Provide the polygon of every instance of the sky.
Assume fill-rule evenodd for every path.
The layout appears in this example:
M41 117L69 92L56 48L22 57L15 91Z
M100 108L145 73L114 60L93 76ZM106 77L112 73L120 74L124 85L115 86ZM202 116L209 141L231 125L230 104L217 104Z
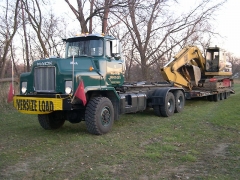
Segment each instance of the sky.
M234 56L239 57L240 57L240 20L239 22L240 14L240 0L228 0L219 11L215 22L214 21L215 26L215 30L224 38L218 38L213 40L213 42L217 44L213 44L214 46L217 45L223 48L227 51L233 53Z

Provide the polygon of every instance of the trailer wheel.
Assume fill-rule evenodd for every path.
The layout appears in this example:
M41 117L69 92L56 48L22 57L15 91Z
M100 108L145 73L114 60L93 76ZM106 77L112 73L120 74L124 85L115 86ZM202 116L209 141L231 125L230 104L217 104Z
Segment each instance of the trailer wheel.
M175 102L175 111L173 112L177 113L181 113L179 112L183 111L185 103L185 97L182 91L180 90L178 90L174 92Z
M51 130L58 129L63 126L63 125L65 121L64 117L61 112L56 112L58 111L54 112L53 112L49 114L38 114L38 120L42 128L44 128L46 130Z
M231 96L229 95L232 93L228 92L227 93L227 98Z
M162 106L160 106L160 112L162 116L167 117L168 117L173 115L175 110L175 99L173 93L169 92L168 93L165 99L165 104Z
M220 97L219 92L218 94L214 94L213 96L213 100L216 102L220 100Z
M220 93L219 97L220 95L220 100L224 100L224 95L225 94L221 93Z
M224 92L224 99L227 99L228 97L227 92Z
M85 118L87 129L91 134L100 135L104 134L110 131L114 121L114 111L113 106L111 102L108 98L104 97L95 97L91 99L87 105L85 114Z

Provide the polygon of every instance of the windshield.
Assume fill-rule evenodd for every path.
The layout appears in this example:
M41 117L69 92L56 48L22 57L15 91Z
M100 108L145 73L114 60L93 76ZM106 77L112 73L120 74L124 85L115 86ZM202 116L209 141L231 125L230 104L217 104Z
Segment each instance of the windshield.
M99 39L97 40L91 40L87 39L89 40L81 40L73 42L67 42L67 45L66 58L76 56L74 57L85 56L102 56L103 54L103 41Z

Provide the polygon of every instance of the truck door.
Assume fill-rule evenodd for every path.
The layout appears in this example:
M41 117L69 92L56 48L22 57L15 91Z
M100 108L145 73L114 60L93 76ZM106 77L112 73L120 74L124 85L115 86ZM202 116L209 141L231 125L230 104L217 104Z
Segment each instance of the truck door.
M107 67L107 72L106 79L108 84L114 86L122 85L124 81L124 61L120 59L113 54L112 51L113 45L111 41L106 41L106 49Z

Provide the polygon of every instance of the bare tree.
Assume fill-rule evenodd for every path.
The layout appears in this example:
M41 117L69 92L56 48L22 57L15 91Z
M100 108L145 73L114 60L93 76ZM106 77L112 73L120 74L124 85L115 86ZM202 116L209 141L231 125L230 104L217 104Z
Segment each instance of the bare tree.
M64 20L57 17L51 11L47 14L47 18L43 18L42 36L44 37L44 41L50 55L54 55L60 57L61 57L62 53L63 43L62 39L63 39L65 35L64 27L65 25L66 27ZM61 26L62 24L63 26Z
M240 75L240 58L237 57L232 54L233 53L228 52L227 54L226 52L227 61L231 63L232 65L232 73L233 75L237 73L239 73Z
M69 1L70 0L65 0L68 5L76 17L80 24L81 29L82 33L88 33L88 32L92 33L92 21L93 17L99 17L102 23L102 33L107 33L107 31L109 12L110 14L112 9L113 10L121 7L125 7L127 4L127 0L120 1L118 0L88 0L90 1L84 0L76 0L77 2L77 6L79 7L75 8ZM85 12L83 11L87 8L88 10L90 6L90 11ZM88 29L87 26L90 20L91 21L89 25L90 28ZM94 7L94 11L93 9Z
M39 59L45 58L53 55L59 57L63 55L62 51L63 47L63 43L62 39L66 37L66 23L64 19L55 15L52 10L50 6L44 2L44 0L40 1L36 0L23 0L24 10L27 14L29 25L28 24L29 32L23 34L24 44L29 50L29 60L33 61ZM26 32L24 29L25 27L23 26L23 32ZM27 43L29 46L27 47ZM26 57L27 59L27 54Z
M76 0L77 2L77 9L68 1L70 0L65 0L68 5L76 17L80 24L81 29L82 33L87 33L89 32L87 26L87 22L88 24L89 19L91 19L91 17L85 18L84 14L84 10L86 2L86 0ZM94 2L91 2L91 6L93 5L92 3Z
M5 73L6 69L7 57L9 50L10 47L14 37L17 31L18 25L19 5L19 1L21 0L17 0L15 4L10 7L13 9L10 9L8 0L6 2L5 12L4 10L5 15L2 17L0 17L1 19L1 28L0 32L1 38L1 51L2 53L0 63L1 63L0 65L1 71L0 78L4 78Z
M29 4L27 0L26 0L24 1L23 2L24 6L26 13L27 11L29 21L32 26L32 27L36 33L40 44L43 51L43 57L49 57L49 54L45 45L42 34L42 19L43 21L42 13L39 2L38 0L30 0Z
M92 17L89 21L89 33L92 34L92 30L93 28L92 27L93 21ZM94 0L90 0L90 14L94 13L93 12Z
M29 60L30 62L29 53L29 48L27 36L26 23L25 14L24 14L25 12L23 7L23 3L22 0L21 0L21 4L22 16L22 21L23 21L22 23L24 36L25 46L26 63L27 70L29 73L30 69L30 64Z
M203 24L207 24L209 19L212 15L222 4L222 2L212 6L207 5L211 0L206 0L197 5L196 8L187 13L183 14L179 17L174 17L170 12L171 12L168 8L167 0L156 0L149 2L142 1L138 0L129 0L128 8L122 9L116 14L126 26L130 34L132 40L136 48L136 52L135 53L139 59L137 62L141 66L142 72L142 77L149 81L150 77L149 69L152 65L156 64L156 61L160 59L166 59L162 58L178 46L183 46L188 43L190 39L193 40L196 36L198 32L206 33L206 29L204 28Z

